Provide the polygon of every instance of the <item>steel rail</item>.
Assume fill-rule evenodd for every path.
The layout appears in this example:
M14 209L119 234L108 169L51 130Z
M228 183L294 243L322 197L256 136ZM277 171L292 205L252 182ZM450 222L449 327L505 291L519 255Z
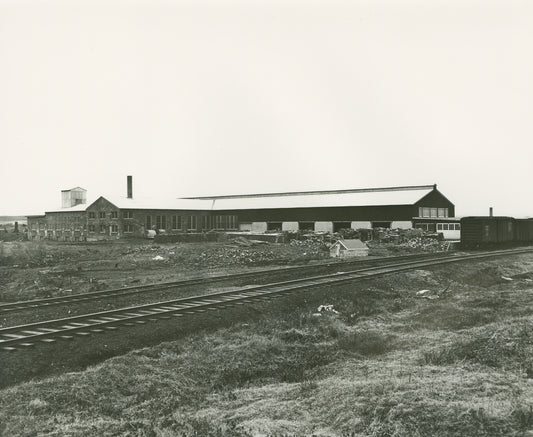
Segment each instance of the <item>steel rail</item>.
M463 261L506 255L512 255L533 252L529 249L497 251L474 254L452 256L445 258L439 257L428 260L419 260L366 268L351 272L340 272L331 274L236 289L222 292L124 308L65 318L21 325L0 329L0 350L8 351L31 346L38 342L51 343L59 339L72 339L75 335L84 336L116 329L120 326L133 326L156 320L177 317L249 303L259 300L268 300L288 294L315 288L374 278L388 274L401 272L407 270Z
M297 272L304 272L310 270L335 268L355 265L359 267L406 259L425 259L432 256L446 256L450 254L444 253L436 254L423 254L376 258L371 260L345 261L324 263L311 266L298 266L282 267L260 271L231 274L217 275L209 277L197 277L169 282L157 283L135 286L73 294L69 295L4 303L0 304L0 314L44 307L48 307L80 302L84 302L124 296L134 294L153 292L196 285L202 285L233 280L237 280L267 275Z

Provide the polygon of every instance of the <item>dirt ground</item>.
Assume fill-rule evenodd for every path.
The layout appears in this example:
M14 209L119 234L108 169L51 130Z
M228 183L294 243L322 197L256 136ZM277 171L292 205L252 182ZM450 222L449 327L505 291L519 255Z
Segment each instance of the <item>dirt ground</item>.
M278 243L250 242L240 238L233 238L223 242L181 243L155 244L150 240L122 240L111 242L85 243L66 243L50 241L0 241L0 302L6 302L48 297L149 283L170 281L192 276L234 273L277 266L302 265L330 260L327 242L318 239L294 240L289 243ZM406 242L394 243L377 241L369 243L371 256L383 256L442 250L445 246L432 240L420 245L416 237Z
M39 298L147 283L176 280L194 275L213 275L219 273L230 273L279 265L302 264L328 258L327 248L322 244L314 242L297 242L300 244L276 244L244 243L240 241L193 243L156 244L148 240L118 241L110 243L83 243L71 244L47 241L37 242L0 242L0 301L13 301Z

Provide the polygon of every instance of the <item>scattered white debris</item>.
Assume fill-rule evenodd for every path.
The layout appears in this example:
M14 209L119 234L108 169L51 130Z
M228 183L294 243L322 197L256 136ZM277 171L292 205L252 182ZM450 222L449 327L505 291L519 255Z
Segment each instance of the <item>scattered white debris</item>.
M317 310L319 313L326 312L330 312L336 314L340 313L332 307L334 306L332 305L320 305Z
M509 277L503 276L501 276L501 280L502 279L506 281L513 281L513 279Z
M162 256L158 255L152 258L152 260L156 261L161 261L165 259Z
M424 298L432 300L434 299L438 299L440 297L439 294L430 290L425 289L417 292L416 295L418 297Z

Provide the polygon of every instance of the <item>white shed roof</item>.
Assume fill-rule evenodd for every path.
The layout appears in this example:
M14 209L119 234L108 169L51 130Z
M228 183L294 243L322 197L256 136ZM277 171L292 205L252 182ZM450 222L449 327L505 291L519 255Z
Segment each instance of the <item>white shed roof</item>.
M342 245L348 250L364 249L368 249L368 246L363 242L359 239L342 239L337 242L337 243Z

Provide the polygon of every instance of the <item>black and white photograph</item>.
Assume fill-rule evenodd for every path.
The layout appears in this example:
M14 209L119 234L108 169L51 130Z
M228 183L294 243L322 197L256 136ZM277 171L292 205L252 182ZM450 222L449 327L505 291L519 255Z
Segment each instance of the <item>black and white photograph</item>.
M533 437L533 1L507 0L0 0L0 437Z

